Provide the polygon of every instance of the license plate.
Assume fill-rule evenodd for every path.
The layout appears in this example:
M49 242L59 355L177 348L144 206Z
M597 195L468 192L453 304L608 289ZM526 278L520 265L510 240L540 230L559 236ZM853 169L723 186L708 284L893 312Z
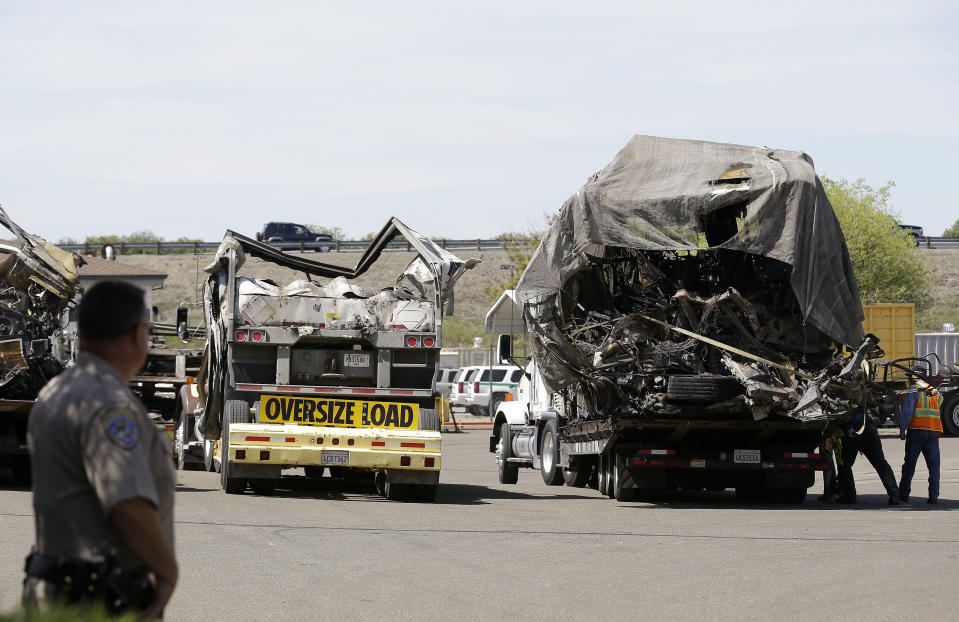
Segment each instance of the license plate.
M745 464L759 464L761 460L760 454L760 450L748 449L734 449L734 463Z
M324 451L321 456L321 465L333 465L344 466L349 465L349 452L345 451Z
M370 367L370 354L366 353L346 353L344 356L344 367Z

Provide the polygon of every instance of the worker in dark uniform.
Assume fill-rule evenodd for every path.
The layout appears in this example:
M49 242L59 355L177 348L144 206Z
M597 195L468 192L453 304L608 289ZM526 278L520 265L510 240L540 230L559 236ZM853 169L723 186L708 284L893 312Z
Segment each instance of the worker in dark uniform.
M885 459L876 423L872 416L863 408L859 406L844 424L838 463L839 496L834 503L847 504L857 503L855 482L852 471L858 453L862 453L869 461L878 474L889 497L889 505L900 505L899 488L893 470Z
M40 393L29 418L28 437L32 462L36 544L27 560L23 599L26 607L39 606L54 600L85 606L100 602L111 612L138 611L145 618L160 616L176 585L178 574L173 545L173 497L175 478L168 439L150 422L143 404L129 391L129 382L145 362L148 344L149 318L141 289L127 283L106 281L92 286L77 306L80 353L77 363L49 382Z

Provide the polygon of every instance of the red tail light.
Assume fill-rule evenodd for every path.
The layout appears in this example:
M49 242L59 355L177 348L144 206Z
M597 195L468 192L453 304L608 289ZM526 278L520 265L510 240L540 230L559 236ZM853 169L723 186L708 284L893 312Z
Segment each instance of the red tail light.
M479 382L474 382L473 391L474 393L478 393L480 384Z
M247 339L247 335L246 331L242 330L237 330L235 333L235 339L238 341L244 341Z
M409 347L415 347L418 345L419 341L417 337L415 336L408 336L406 339L406 345Z
M428 468L430 468L434 467L435 463L435 459L431 457L427 457L424 461L424 466Z
M461 393L463 392L464 388L464 384L463 382L459 382L458 385L458 392Z
M255 331L251 333L251 337L252 341L257 342L258 342L262 341L264 337L264 333L260 331Z
M423 346L426 347L433 347L435 343L434 337L428 336L423 339Z

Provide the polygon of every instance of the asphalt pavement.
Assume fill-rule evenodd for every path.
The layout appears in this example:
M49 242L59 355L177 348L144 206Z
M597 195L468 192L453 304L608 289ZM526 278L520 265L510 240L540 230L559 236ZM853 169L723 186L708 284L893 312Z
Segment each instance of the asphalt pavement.
M926 469L919 460L911 506L890 507L877 476L862 456L855 466L860 505L834 506L817 503L820 481L802 506L747 505L731 493L677 492L656 503L618 503L592 490L545 486L538 471L521 471L517 486L499 485L485 430L445 434L441 488L435 504L389 502L375 495L371 483L325 479L316 484L293 476L275 497L229 496L220 491L216 473L180 472L176 502L176 546L181 568L181 579L165 620L544 620L549 619L652 620L858 620L953 619L959 554L959 438L942 438L942 497L938 506L925 504ZM29 492L0 486L0 612L11 610L18 602L23 558L34 536ZM902 444L892 430L883 430L885 452L897 476L902 462Z

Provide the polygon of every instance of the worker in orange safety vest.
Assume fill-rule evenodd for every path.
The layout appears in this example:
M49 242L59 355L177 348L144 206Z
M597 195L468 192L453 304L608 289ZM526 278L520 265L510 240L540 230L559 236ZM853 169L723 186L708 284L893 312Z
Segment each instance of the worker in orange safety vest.
M911 389L906 395L901 410L899 423L901 439L905 440L905 455L899 487L901 501L908 502L911 489L911 484L919 454L923 454L929 473L929 483L927 503L934 504L938 502L940 483L940 462L939 437L943 432L939 409L939 395L936 389L921 381L916 376L909 374Z

